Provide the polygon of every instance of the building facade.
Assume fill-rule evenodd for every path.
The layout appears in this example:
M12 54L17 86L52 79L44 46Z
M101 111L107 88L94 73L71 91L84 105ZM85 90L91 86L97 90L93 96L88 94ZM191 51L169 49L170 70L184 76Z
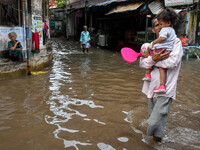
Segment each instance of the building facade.
M136 0L132 1L126 0L67 0L67 5L62 7L64 16L66 22L67 38L79 40L80 34L83 29L83 25L87 25L91 35L91 41L92 45L97 45L109 47L113 49L119 50L121 46L129 46L135 49L139 50L141 44L145 42L150 42L155 39L155 35L152 32L152 25L151 21L161 10L165 8L170 7L174 8L176 12L180 14L180 19L177 25L174 27L176 31L178 37L188 37L189 41L189 45L199 45L200 38L199 15L199 0L149 0L151 1L143 0Z
M48 1L46 0L29 0L27 1L28 15L28 19L26 22L25 17L25 1L23 0L1 0L0 5L0 58L3 57L7 57L8 55L8 49L7 44L9 40L8 33L12 32L16 32L17 36L17 41L18 39L21 43L23 47L23 51L26 52L27 48L27 44L26 39L29 38L29 49L32 49L32 33L34 32L38 32L39 34L39 41L41 49L44 47L43 42L43 29L44 19L46 19L48 24ZM28 24L29 32L27 35L25 26L27 22ZM29 37L25 36L28 35Z
M151 21L153 17L157 15L159 11L165 8L170 7L174 8L179 15L180 16L179 21L175 27L176 32L178 37L187 37L189 40L189 45L195 45L200 46L200 25L199 27L200 21L199 0L158 0L144 1L145 0L138 1L140 0L132 2L128 1L111 1L113 2L106 5L102 3L95 5L101 9L103 5L105 9L104 18L103 16L102 20L106 20L102 26L107 26L109 31L109 24L112 24L111 30L112 29L119 24L121 28L118 29L123 32L122 37L124 38L123 42L126 43L130 43L130 42L134 43L134 41L139 42L150 42L154 39L153 35L151 31ZM90 10L94 9L95 7L94 5ZM119 32L118 31L117 26L115 31ZM108 32L104 28L104 32ZM108 21L113 20L112 23ZM89 27L90 25L89 21L88 23Z

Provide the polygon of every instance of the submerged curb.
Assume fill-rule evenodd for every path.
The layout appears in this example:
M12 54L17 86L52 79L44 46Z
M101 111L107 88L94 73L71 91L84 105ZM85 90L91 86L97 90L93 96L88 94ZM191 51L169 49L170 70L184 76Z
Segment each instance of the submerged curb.
M27 70L27 62L19 63L21 62L3 62L1 63L0 64L0 79L11 78L20 76L25 75L28 73ZM31 63L31 69L32 71L36 71L41 69L45 67L51 63L53 56L51 51L48 51L44 54L39 54L35 56L30 59Z

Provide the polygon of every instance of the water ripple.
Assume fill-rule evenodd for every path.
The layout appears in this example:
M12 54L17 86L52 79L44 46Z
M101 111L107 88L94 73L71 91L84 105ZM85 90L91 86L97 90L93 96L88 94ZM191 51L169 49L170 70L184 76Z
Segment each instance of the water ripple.
M198 141L200 133L196 130L196 126L199 122L199 110L198 93L193 91L198 91L198 78L199 70L195 69L191 71L190 67L185 64L182 67L186 69L182 72L184 74L183 79L195 79L189 80L179 81L181 88L178 88L177 94L178 100L172 109L171 117L173 120L168 121L170 129L166 128L165 136L161 144L152 144L152 138L146 135L148 109L147 108L147 99L139 91L142 85L141 79L145 71L139 68L137 62L130 64L123 63L121 56L109 52L107 53L95 51L88 54L83 54L76 44L64 45L65 42L55 41L53 45L54 60L51 72L49 76L50 90L51 94L46 102L49 107L50 113L45 115L45 120L47 124L55 125L56 129L53 132L55 138L62 140L65 148L72 147L76 149L85 146L86 149L115 150L115 148L124 150L132 148L132 142L137 143L136 148L141 148L145 147L159 149L181 149L185 146L190 149L199 149ZM186 125L182 128L181 126L184 121ZM192 88L188 88L188 85L193 85ZM130 131L131 135L125 134ZM118 132L113 131L116 128ZM175 126L179 123L179 127ZM192 71L192 74L187 73ZM120 148L116 146L121 146Z
M78 150L78 145L87 146L92 144L86 140L86 142L82 142L75 140L69 140L66 138L59 136L62 132L66 132L74 134L76 134L80 132L80 130L74 129L70 129L66 127L64 127L73 117L78 116L84 118L81 120L85 121L89 121L93 120L93 121L103 125L105 125L105 123L97 119L87 118L88 114L82 113L80 112L79 108L85 106L86 106L91 109L96 109L96 108L100 109L104 108L104 107L100 105L96 105L92 99L92 96L94 96L93 89L88 89L88 92L90 92L90 96L87 96L90 100L71 97L70 95L63 95L62 93L62 89L67 89L66 84L68 87L67 91L68 90L74 93L76 93L76 90L69 86L74 82L76 82L76 78L73 77L73 71L70 66L71 65L65 66L64 63L60 60L66 56L65 58L68 59L67 56L74 54L76 55L81 53L80 52L75 50L71 51L67 49L63 48L62 51L56 52L58 51L54 51L54 52L56 56L56 60L54 60L52 68L52 72L50 75L50 80L51 86L50 84L49 88L52 92L52 95L50 96L48 101L46 102L49 106L50 111L54 114L52 115L45 115L45 119L46 123L55 125L57 128L53 133L56 138L59 139L63 140L65 148L72 147L73 147ZM80 65L79 70L81 70L81 73L82 77L86 77L88 80L87 74L87 70L90 70L89 63L90 63L90 59L86 59L86 61ZM86 88L87 86L88 88L89 84L84 84ZM83 129L82 133L87 133ZM78 96L77 94L74 94L74 96ZM55 45L53 46L57 46L59 45ZM65 70L67 69L68 71Z

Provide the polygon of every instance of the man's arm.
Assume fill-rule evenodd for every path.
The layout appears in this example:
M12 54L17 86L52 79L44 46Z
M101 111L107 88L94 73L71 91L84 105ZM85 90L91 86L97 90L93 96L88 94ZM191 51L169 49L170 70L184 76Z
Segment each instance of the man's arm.
M147 53L141 55L143 56L140 58L140 67L147 69L151 68L157 61L160 61L165 59L169 57L169 53L161 54L166 50L164 49L158 53L156 52L156 48L155 48L152 56L153 57L149 56L149 50L147 50Z
M81 45L83 40L82 37L82 33L81 31L80 39L80 43Z
M177 66L181 60L183 53L182 47L182 43L181 43L180 39L176 38L174 43L173 50L170 54L169 58L165 60L159 61L155 64L156 67L167 68L173 68Z

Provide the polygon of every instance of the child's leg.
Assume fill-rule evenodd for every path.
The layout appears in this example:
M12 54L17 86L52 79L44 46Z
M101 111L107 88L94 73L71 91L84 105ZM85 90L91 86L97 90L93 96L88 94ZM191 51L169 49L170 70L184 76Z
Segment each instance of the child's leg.
M151 74L150 74L152 70L152 68L146 70L146 74L144 78L141 80L146 81L151 81Z
M166 69L162 68L159 68L160 76L160 85L165 85L166 81Z
M166 81L166 69L162 68L159 68L160 76L160 86L154 90L154 93L165 93L166 91L165 85Z
M147 74L151 73L152 69L152 68L148 69L146 71Z

